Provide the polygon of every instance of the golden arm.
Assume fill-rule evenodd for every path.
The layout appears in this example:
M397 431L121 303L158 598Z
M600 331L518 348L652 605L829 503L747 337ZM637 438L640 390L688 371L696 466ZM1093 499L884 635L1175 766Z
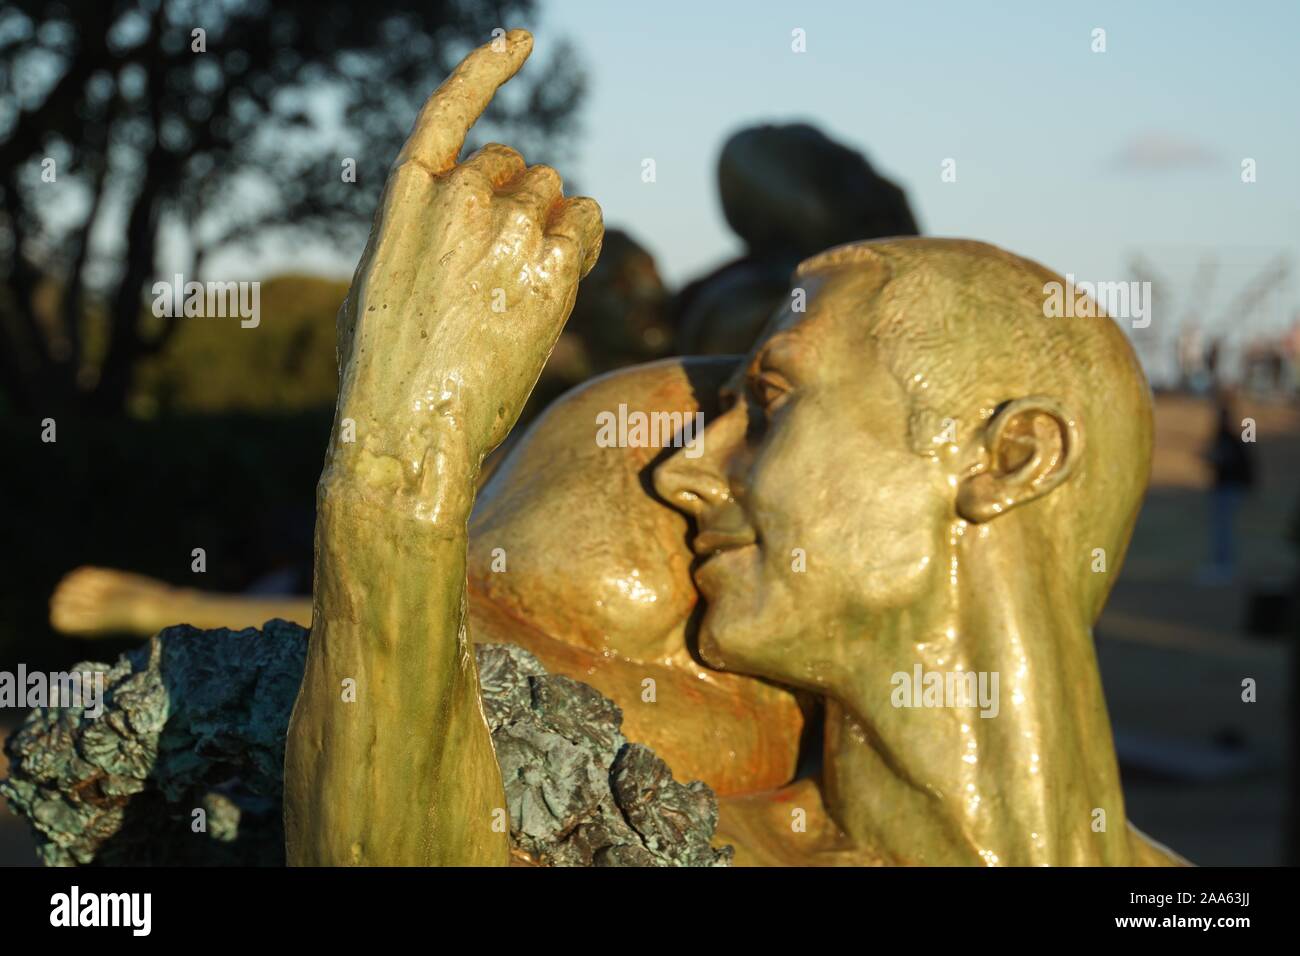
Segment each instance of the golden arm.
M563 199L559 177L546 166L529 167L509 148L491 144L457 165L465 134L496 91L524 63L533 42L525 31L516 31L471 53L427 102L391 174L367 245L339 319L340 389L332 440L318 488L313 623L304 678L290 723L285 762L285 819L288 862L298 865L482 865L508 862L508 835L492 818L505 805L499 773L479 699L474 657L467 632L466 529L480 465L513 425L572 308L579 278L595 263L603 233L599 209L590 199Z

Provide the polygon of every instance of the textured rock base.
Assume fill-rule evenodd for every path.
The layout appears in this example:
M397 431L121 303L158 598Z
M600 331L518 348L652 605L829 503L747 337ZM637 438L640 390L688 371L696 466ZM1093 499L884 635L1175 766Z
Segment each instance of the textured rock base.
M36 832L39 852L48 865L283 865L282 780L285 734L304 668L308 632L292 623L271 620L263 629L201 631L187 626L171 627L111 665L82 663L75 670L105 672L104 713L91 720L79 708L35 709L5 745L11 771L0 792ZM477 645L482 697L504 781L514 857L518 862L562 866L713 866L729 864L732 849L709 846L717 820L716 798L703 783L680 784L651 750L623 739L619 707L583 683L548 674L535 657L512 644Z

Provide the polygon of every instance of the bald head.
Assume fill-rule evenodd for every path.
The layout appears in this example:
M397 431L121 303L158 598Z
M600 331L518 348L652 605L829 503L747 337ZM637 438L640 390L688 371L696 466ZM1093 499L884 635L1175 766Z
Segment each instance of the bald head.
M978 441L998 412L1029 396L1050 400L1070 422L1070 479L1035 504L1036 520L1049 525L1052 541L1071 558L1062 566L1085 568L1079 579L1092 615L1098 614L1114 575L1093 575L1077 556L1102 547L1116 567L1128 540L1149 475L1153 442L1150 390L1128 338L1110 317L1048 318L1045 305L1054 283L1066 281L1043 266L983 242L921 238L850 244L804 261L794 283L820 283L837 301L828 318L854 324L909 398L909 443L919 455L937 455L946 444L965 446ZM993 469L1017 463L993 461Z

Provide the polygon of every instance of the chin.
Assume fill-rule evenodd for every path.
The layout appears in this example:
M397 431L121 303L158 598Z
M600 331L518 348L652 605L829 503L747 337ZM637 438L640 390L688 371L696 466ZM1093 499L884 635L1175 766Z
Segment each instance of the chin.
M718 555L695 569L696 584L705 606L698 633L698 649L703 660L714 669L755 674L762 646L780 632L786 622L770 620L769 603L763 599L765 583L758 548L750 547Z
M702 622L699 630L697 644L699 654L704 663L716 670L726 670L724 656L719 647L713 632L706 624Z
M698 636L698 650L705 663L716 670L760 676L765 671L763 650L773 633L773 625L752 612L756 609L752 605L741 602L730 608L725 600L718 604L708 606L701 621ZM742 613L730 613L733 608Z
M751 641L759 632L754 629L754 622L745 620L743 615L731 615L728 600L724 597L715 601L709 601L701 620L698 635L698 647L700 655L709 666L719 670L736 671L743 668L745 657L743 643L747 637Z

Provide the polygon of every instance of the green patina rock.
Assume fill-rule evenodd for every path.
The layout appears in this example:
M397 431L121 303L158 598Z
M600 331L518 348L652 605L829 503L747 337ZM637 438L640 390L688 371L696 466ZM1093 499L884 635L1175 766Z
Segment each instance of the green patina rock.
M260 631L199 630L185 625L169 628L112 664L81 664L75 669L104 672L104 714L96 720L85 717L80 708L35 709L6 744L11 776L0 784L0 795L34 827L41 856L48 865L283 865L282 772L287 725L304 668L308 632L288 622L271 621ZM623 739L619 708L585 684L548 673L532 655L514 645L477 645L482 698L505 785L513 846L535 860L559 866L606 865L726 866L732 851L709 846L717 819L716 798L703 783L679 784L651 750Z
M628 743L619 731L623 717L618 707L591 687L566 677L548 674L534 656L513 645L478 645L478 660L483 702L503 779L510 817L513 846L553 865L662 865L701 866L724 865L731 859L730 848L715 850L708 845L717 821L717 805L713 792L698 780L686 786L675 781L667 765L643 745Z

